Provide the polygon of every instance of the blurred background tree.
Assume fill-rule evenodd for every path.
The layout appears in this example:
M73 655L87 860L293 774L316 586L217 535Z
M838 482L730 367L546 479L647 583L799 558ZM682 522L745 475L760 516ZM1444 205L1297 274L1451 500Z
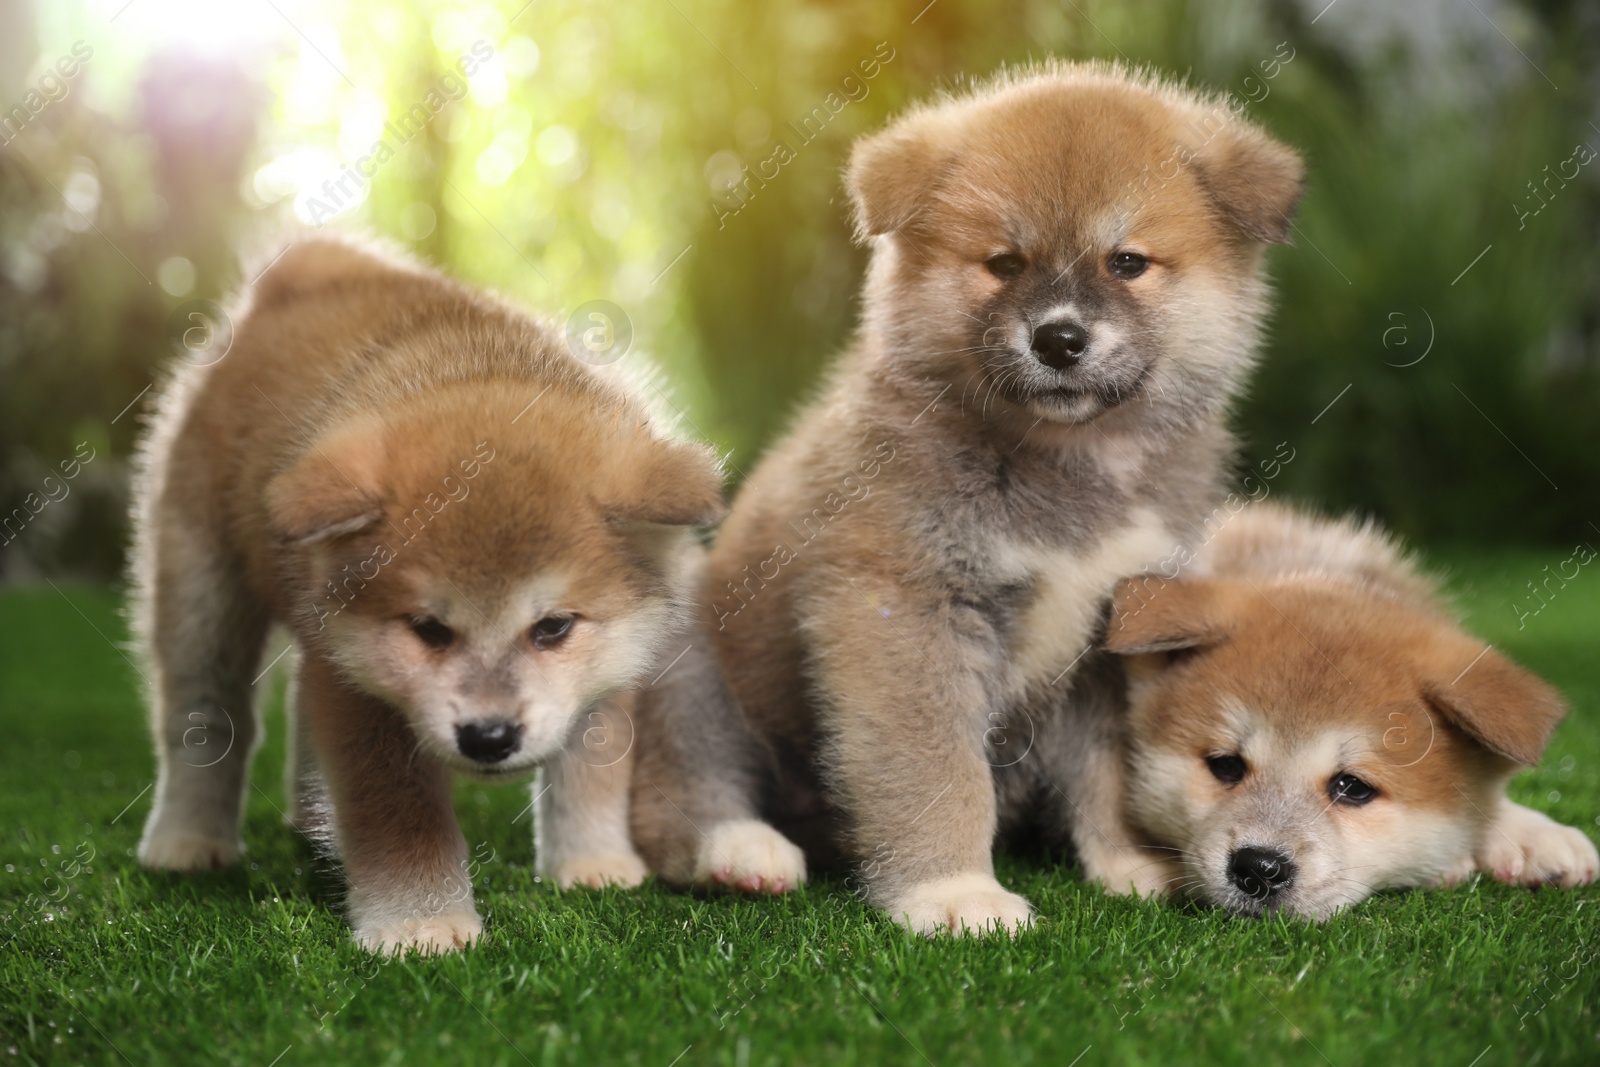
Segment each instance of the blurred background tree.
M0 0L0 427L0 576L115 576L121 563L128 454L165 366L180 355L196 299L219 300L245 277L238 256L296 224L373 230L561 320L586 301L605 298L626 310L636 341L626 359L656 359L671 402L745 472L853 329L864 253L851 244L839 174L851 141L912 100L1045 55L1143 63L1250 99L1250 115L1306 152L1311 178L1291 246L1271 254L1279 301L1263 366L1237 416L1246 463L1289 441L1296 453L1275 487L1336 509L1360 508L1427 542L1600 544L1600 240L1600 10L1580 0L1194 0L883 0L867 5L828 0L630 0L628 4L310 0ZM60 463L93 452L61 496Z

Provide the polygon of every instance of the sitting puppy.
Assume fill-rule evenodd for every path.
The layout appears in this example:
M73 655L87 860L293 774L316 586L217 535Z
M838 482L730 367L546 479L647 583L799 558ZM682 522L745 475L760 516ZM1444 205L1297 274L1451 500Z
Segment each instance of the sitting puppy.
M1427 582L1394 544L1371 526L1316 518L1261 504L1230 518L1194 559L1192 577L1131 579L1117 591L1107 648L1126 657L1131 704L1127 803L1136 825L1169 851L1167 886L1244 915L1284 911L1319 921L1381 889L1456 883L1478 869L1504 881L1571 886L1594 881L1600 860L1588 836L1506 798L1506 782L1520 767L1536 762L1565 709L1558 692L1458 629Z
M1093 779L1051 777L1055 765L1023 756L1029 725L1052 730L1070 760L1073 732L1031 717L1066 691L1117 581L1174 551L1217 495L1232 450L1224 413L1253 362L1265 300L1263 244L1286 239L1303 171L1297 156L1215 100L1115 66L1049 64L916 109L856 146L847 176L861 238L873 247L860 333L819 398L749 477L710 555L705 628L754 743L695 753L696 770L655 774L637 797L666 795L649 818L634 817L643 850L684 875L728 869L737 882L790 884L793 868L770 840L720 866L694 860L719 833L718 811L746 826L754 809L816 854L833 844L858 865L866 897L918 933L1012 930L1030 921L1030 905L994 878L991 854L1003 807L1060 804L1092 877L1129 889L1140 867L1109 846L1121 791L1114 761L1101 761ZM753 805L706 797L753 781L764 792ZM746 764L727 766L728 753L750 753Z
M252 700L270 622L288 625L299 653L291 697L296 737L290 772L297 823L332 809L328 834L349 878L349 912L357 941L374 950L448 951L471 942L481 930L466 872L467 847L451 809L450 770L492 782L544 769L537 818L539 868L561 885L639 882L645 871L626 833L632 688L682 623L693 526L716 521L722 506L719 468L708 449L669 439L634 387L577 360L551 327L405 259L345 241L316 238L292 243L241 298L231 349L209 365L183 368L167 389L142 450L133 569L135 627L149 660L160 778L138 856L150 868L186 870L224 866L239 858L242 801L258 730ZM320 779L328 804L310 802Z

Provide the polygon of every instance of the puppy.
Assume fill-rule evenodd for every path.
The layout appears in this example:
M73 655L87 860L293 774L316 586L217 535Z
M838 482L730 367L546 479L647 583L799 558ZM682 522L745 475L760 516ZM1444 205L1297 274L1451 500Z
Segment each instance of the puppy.
M1002 814L1047 802L1062 808L1091 875L1126 890L1145 864L1122 854L1115 761L1080 769L1057 712L1117 580L1172 552L1215 497L1232 450L1224 412L1253 363L1266 297L1263 244L1286 240L1303 173L1296 154L1231 113L1223 102L1116 66L1048 64L918 108L856 145L847 176L860 238L872 248L860 332L818 398L750 476L710 554L705 623L734 701L755 736L756 767L701 767L655 783L693 820L650 842L685 868L718 825L693 783L722 779L767 782L758 810L817 855L834 843L857 865L864 895L915 932L1011 930L1030 921L1029 903L994 879L991 850ZM1037 740L1054 728L1060 763L1044 759Z
M1319 921L1381 889L1452 884L1479 870L1510 882L1571 886L1594 881L1600 860L1589 838L1505 797L1507 779L1536 760L1566 709L1558 692L1457 627L1429 583L1390 540L1371 526L1309 517L1277 506L1257 505L1230 519L1195 557L1192 572L1170 582L1157 577L1127 581L1118 591L1106 646L1127 659L1130 690L1128 804L1137 826L1180 857L1169 887L1244 915L1282 911Z
M298 653L291 698L296 737L289 770L294 822L325 826L349 879L349 914L357 941L373 950L451 951L481 933L466 869L467 847L451 810L450 771L493 782L544 769L536 814L539 868L560 885L639 882L645 871L626 834L632 693L684 617L692 526L715 521L722 507L719 468L706 448L670 439L633 386L576 360L553 328L398 256L346 241L315 238L292 243L239 300L231 350L175 374L144 443L136 497L133 619L148 660L160 780L138 855L152 869L216 868L238 860L243 796L258 732L253 696L270 622L288 626Z

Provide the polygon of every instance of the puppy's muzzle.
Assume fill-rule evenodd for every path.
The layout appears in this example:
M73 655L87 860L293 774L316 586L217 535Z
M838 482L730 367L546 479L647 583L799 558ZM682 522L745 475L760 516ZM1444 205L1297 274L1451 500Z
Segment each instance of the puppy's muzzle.
M504 719L487 719L465 722L456 727L457 746L462 755L479 763L492 764L503 762L521 746L523 730L520 724Z
M1291 857L1280 851L1250 847L1235 849L1229 859L1228 874L1233 884L1251 898L1264 901L1284 889L1292 882L1296 872L1296 867Z
M1080 323L1070 318L1040 325L1033 333L1032 350L1038 360L1046 366L1059 371L1069 369L1078 363L1089 342L1089 331Z

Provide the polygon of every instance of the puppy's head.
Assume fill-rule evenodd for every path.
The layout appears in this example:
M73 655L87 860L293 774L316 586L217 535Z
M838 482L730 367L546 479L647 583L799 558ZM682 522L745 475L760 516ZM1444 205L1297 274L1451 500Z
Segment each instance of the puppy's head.
M987 411L997 404L1036 419L1071 424L1123 405L1163 408L1165 421L1197 417L1223 404L1249 368L1264 298L1260 266L1262 243L1286 241L1303 169L1295 153L1239 118L1227 103L1105 65L1076 64L1005 76L986 88L918 108L856 146L847 174L860 236L875 248L867 302L867 329L916 372L949 380Z
M1535 762L1565 709L1558 692L1440 618L1343 583L1305 578L1266 582L1145 579L1126 581L1117 593L1107 638L1109 649L1129 657L1130 713L1129 801L1135 817L1161 844L1180 849L1192 896L1246 915L1285 911L1319 921L1383 888L1428 885L1462 874L1494 806L1496 791L1518 766Z
M532 389L457 387L348 419L324 435L268 487L270 522L307 583L295 591L299 633L332 660L351 681L396 706L407 716L423 748L461 771L488 777L524 772L565 745L579 715L604 696L637 683L683 621L688 527L715 522L722 508L719 466L707 449L658 436L633 406L581 383L563 382L534 399Z

